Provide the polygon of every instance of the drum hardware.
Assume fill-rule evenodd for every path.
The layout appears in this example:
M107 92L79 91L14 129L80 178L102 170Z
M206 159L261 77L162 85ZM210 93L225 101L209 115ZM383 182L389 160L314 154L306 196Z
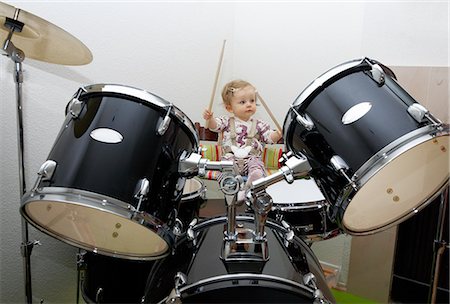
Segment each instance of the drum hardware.
M244 185L243 177L239 175L235 175L234 166L232 168L227 168L223 170L221 175L218 180L219 184L219 189L224 193L227 210L227 214L228 220L226 229L224 233L224 242L234 242L237 240L236 223L236 214L237 198L237 194Z
M334 155L330 160L330 162L334 169L340 173L349 183L355 191L358 191L358 188L355 182L346 174L346 170L350 169L349 168L349 167L341 157L337 155Z
M174 287L170 293L165 303L181 304L182 303L181 298L181 294L180 289L187 284L187 277L184 273L180 272L177 272L174 279ZM142 302L143 304L144 302L144 298Z
M141 205L142 201L147 199L147 196L149 192L150 187L150 183L148 179L147 178L143 178L138 182L137 189L138 189L134 197L137 199L138 199L138 204L136 208L135 212L139 212L140 210Z
M267 187L284 179L289 183L292 183L296 178L300 178L307 175L307 173L312 169L307 159L300 153L294 156L291 151L284 154L280 159L283 166L276 172L267 177L261 178L253 182L250 188L250 192L252 196L256 194L261 191L265 191Z
M186 175L190 175L197 174L201 177L205 175L207 170L214 170L218 171L231 170L233 169L233 161L211 161L205 158L202 158L202 155L199 153L191 153L183 152L179 160L178 167L178 171L182 176Z
M175 221L174 226L172 230L175 236L176 237L177 237L181 236L184 229L184 225L180 219L178 218L176 218Z
M167 113L160 123L159 128L158 126L157 134L161 136L166 132L169 127L169 125L171 121L171 119L169 115L171 111L173 106L171 102L168 107Z
M326 303L325 300L323 293L317 286L316 276L311 272L303 276L303 280L304 284L313 288L314 290L314 295L315 299L314 303Z
M77 119L80 115L85 104L85 102L79 100L80 95L87 92L85 88L82 87L78 89L78 90L75 94L72 100L67 104L66 113L70 113L74 119Z
M384 71L381 66L377 64L373 64L366 58L363 60L366 61L372 68L370 71L371 76L374 81L378 83L379 87L380 86L384 85L385 81L385 75Z
M425 107L418 103L413 103L413 104L409 106L407 110L410 115L419 123L423 122L424 117L425 117L434 125L435 125L438 130L442 130L442 122L438 119L433 116Z
M314 123L308 115L307 113L299 114L296 110L293 106L294 105L290 105L291 110L296 114L295 118L297 122L304 126L308 131L311 131L314 127Z
M197 235L194 229L196 226L198 222L198 219L196 218L194 218L190 223L186 232L186 238L190 241L192 241L194 246L198 245L197 244Z
M37 171L38 177L35 184L31 189L31 193L35 193L37 190L41 181L46 181L51 179L53 175L56 168L57 164L55 161L51 160L46 160L41 166L38 172Z

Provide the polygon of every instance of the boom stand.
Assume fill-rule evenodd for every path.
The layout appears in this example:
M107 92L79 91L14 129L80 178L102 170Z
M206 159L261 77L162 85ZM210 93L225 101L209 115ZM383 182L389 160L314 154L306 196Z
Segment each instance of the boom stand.
M7 18L5 22L5 26L10 29L9 34L4 43L2 51L13 60L15 67L14 80L16 84L17 123L17 135L18 151L19 171L20 193L20 199L26 191L25 181L24 158L24 149L22 103L22 85L23 81L22 62L25 58L24 52L15 47L11 40L12 36L15 31L19 32L23 29L23 24L17 20L20 11L18 8L15 13L14 19ZM31 272L31 261L30 259L33 246L39 244L38 240L30 243L28 235L28 227L27 223L23 217L21 217L22 238L21 251L23 259L25 283L25 294L27 303L32 303Z

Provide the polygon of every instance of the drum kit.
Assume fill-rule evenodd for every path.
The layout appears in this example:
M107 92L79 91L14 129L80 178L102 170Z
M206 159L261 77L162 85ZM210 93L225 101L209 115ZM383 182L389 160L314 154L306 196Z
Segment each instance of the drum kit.
M407 93L383 65L369 58L353 60L334 67L313 81L291 105L284 121L283 133L287 151L280 160L281 168L271 175L253 182L246 198L249 209L238 215L236 197L243 184L243 178L235 173L231 161L211 161L201 157L197 132L191 120L175 105L148 91L123 85L97 84L81 87L67 104L66 117L47 159L38 170L36 183L26 192L23 174L23 133L21 113L21 63L26 56L42 61L68 65L87 64L93 59L91 53L81 42L61 29L36 16L0 2L1 37L4 42L3 53L15 62L18 103L19 172L22 197L20 211L23 218L27 300L31 303L31 287L29 258L33 244L28 241L26 224L30 224L44 233L83 250L78 264L86 273L82 288L85 302L179 303L184 302L279 302L326 303L335 301L324 277L320 264L310 248L310 243L331 238L341 233L364 235L380 232L407 219L422 209L449 184L449 126L441 122ZM221 171L219 183L227 210L225 215L201 219L198 211L206 203L204 186L200 179L206 170ZM277 187L282 184L293 189L286 198ZM315 185L318 191L307 192ZM140 128L131 128L131 121Z

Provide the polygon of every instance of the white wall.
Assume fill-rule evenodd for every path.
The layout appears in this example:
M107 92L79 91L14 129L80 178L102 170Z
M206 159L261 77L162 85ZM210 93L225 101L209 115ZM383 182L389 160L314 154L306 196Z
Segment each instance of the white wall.
M172 2L44 1L8 1L7 3L23 9L59 26L85 43L92 52L95 59L90 64L76 67L62 66L26 59L23 65L24 73L23 97L24 111L26 180L28 188L34 183L37 169L45 159L62 124L66 103L80 86L96 83L115 83L134 86L153 92L177 105L194 121L201 121L201 110L208 105L216 71L222 40L227 41L217 97L223 84L234 78L244 78L254 83L281 125L290 105L306 85L328 69L347 60L367 56L378 60L387 65L404 66L449 66L448 2L324 2L228 2ZM24 302L24 294L22 269L20 224L16 134L15 89L12 61L2 55L0 62L1 198L0 245L1 255L1 287L0 302ZM76 282L75 249L30 227L30 240L39 239L44 245L34 248L32 256L33 297L36 302L42 298L47 303L74 302ZM323 251L338 249L333 262L346 264L348 254L341 243ZM220 98L216 97L214 110L221 113ZM261 106L259 116L271 121Z

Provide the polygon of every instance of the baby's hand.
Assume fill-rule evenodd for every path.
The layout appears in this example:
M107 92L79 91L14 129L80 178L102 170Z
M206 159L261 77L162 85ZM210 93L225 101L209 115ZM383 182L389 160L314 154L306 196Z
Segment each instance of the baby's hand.
M203 118L206 120L210 120L213 116L213 112L206 109L205 109L203 113Z

